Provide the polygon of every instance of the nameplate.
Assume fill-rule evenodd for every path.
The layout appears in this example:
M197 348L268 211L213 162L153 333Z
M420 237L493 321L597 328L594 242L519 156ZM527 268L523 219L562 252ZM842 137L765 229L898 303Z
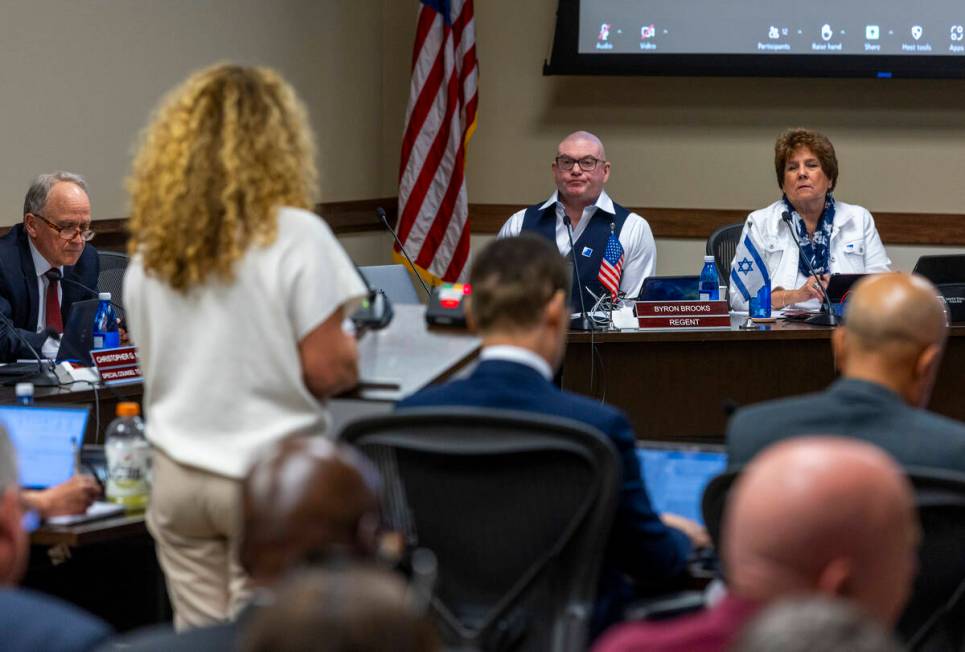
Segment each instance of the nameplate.
M103 349L91 351L91 358L97 370L102 382L106 385L116 385L134 382L141 380L141 372L138 365L137 350L133 345L108 349Z
M636 306L636 316L641 317L674 316L729 316L729 307L726 301L637 301Z
M639 328L680 329L703 328L723 328L730 329L731 323L729 315L712 315L708 316L647 316L638 318Z

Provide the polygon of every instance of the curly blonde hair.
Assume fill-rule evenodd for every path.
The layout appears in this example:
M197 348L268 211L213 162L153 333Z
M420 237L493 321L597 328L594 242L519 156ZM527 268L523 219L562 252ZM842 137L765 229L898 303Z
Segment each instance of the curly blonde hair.
M268 68L220 64L193 74L163 100L144 133L127 186L132 198L128 252L141 255L145 271L182 292L205 282L211 276L226 282L233 280L233 265L253 245L272 244L277 234L277 208L283 205L310 209L317 181L312 137L304 108L291 87L276 73Z

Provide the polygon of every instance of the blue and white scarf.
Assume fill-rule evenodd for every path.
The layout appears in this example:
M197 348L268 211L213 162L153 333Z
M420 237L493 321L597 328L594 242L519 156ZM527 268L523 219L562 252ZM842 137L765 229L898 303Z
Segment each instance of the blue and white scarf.
M808 236L806 224L784 194L783 201L792 218L797 231L803 255L799 260L799 272L806 277L810 276L810 271L804 257L811 262L815 272L819 275L830 273L830 241L835 213L835 203L832 193L827 192L824 209L819 219L812 239Z

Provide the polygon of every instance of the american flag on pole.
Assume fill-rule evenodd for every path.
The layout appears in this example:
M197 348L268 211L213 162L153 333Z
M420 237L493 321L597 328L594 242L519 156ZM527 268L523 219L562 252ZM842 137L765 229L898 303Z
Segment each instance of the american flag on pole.
M461 280L469 253L470 241L467 194L464 176L466 146L476 126L478 100L477 87L478 68L475 43L475 29L472 0L421 0L413 57L409 100L402 146L399 183L399 238L423 275L435 282ZM396 245L396 259L401 258Z
M611 222L611 230L604 253L597 278L615 301L618 294L624 261L624 250L614 232L615 227Z

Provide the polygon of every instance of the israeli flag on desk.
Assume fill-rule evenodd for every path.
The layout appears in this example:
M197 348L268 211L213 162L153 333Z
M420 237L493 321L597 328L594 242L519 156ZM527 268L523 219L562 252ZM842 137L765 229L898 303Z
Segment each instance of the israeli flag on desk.
M731 281L731 287L736 289L742 296L745 301L749 303L751 296L756 296L762 287L766 286L770 287L770 277L762 258L749 235L745 234L743 240L738 242L735 257L732 264L730 277Z

